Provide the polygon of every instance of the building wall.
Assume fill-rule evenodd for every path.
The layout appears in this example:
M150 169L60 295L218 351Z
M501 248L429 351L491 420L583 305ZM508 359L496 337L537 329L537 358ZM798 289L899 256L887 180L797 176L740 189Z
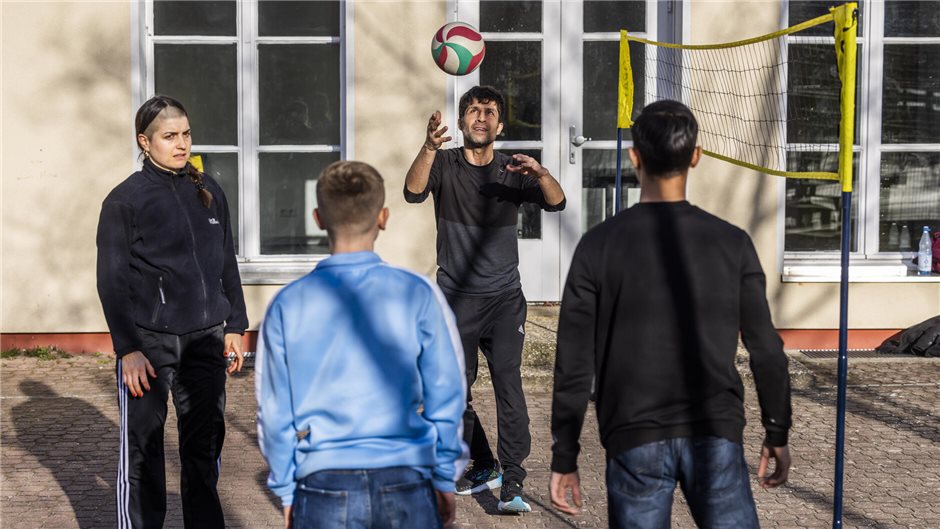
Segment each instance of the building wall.
M127 2L3 2L2 7L3 41L3 120L2 333L102 332L107 330L95 288L95 234L101 201L114 186L136 170L131 81L131 4ZM431 275L434 269L435 228L431 201L421 205L405 204L402 194L405 173L422 144L428 116L436 109L445 110L446 78L429 59L430 35L445 22L445 3L411 2L356 2L353 7L354 71L353 156L376 166L386 179L387 204L392 212L388 228L378 239L377 250L387 261ZM281 288L275 285L245 285L245 293L252 329L257 326L271 297Z
M690 200L704 208L747 230L753 239L767 277L769 299L775 323L779 328L806 329L838 328L839 323L839 283L784 283L781 279L782 264L781 217L777 214L783 189L780 178L765 175L703 156L703 162L691 173L689 189ZM911 282L905 283L853 283L849 287L849 327L860 329L893 329L904 328L940 313L940 283ZM742 2L692 1L687 4L686 18L688 43L701 44L733 41L779 30L781 8L779 2ZM727 20L736 20L736 24L728 24Z
M403 200L403 189L405 174L424 143L428 119L434 110L446 111L447 76L431 61L430 42L434 31L446 22L445 2L393 1L355 2L355 130L355 158L373 164L386 180L386 202L391 212L387 230L377 240L377 250L387 262L407 267L432 277L436 267L435 244L436 232L432 201L410 205ZM397 30L389 32L390 22Z
M131 6L127 2L7 2L2 2L2 71L2 329L3 333L71 333L107 331L95 288L95 233L100 203L108 191L135 169L131 75ZM356 2L353 7L354 69L353 157L374 164L386 179L387 202L391 212L388 230L381 234L376 248L387 261L431 275L435 266L433 204L409 205L401 198L404 175L422 143L428 115L446 105L447 79L429 59L429 35L447 19L445 2ZM780 278L780 180L706 158L691 175L690 200L748 230L754 239L768 278L768 292L777 326L783 328L835 328L838 324L838 283L781 283ZM893 284L852 283L850 293L850 326L856 328L903 328L940 312L940 284L909 283ZM777 30L780 10L773 2L688 2L686 14L689 42L721 42ZM245 286L252 329L256 327L279 285Z
M2 332L76 332L104 330L105 324L96 293L95 266L95 237L100 203L109 190L131 172L133 136L130 65L130 4L119 2L2 2L2 11L2 173Z

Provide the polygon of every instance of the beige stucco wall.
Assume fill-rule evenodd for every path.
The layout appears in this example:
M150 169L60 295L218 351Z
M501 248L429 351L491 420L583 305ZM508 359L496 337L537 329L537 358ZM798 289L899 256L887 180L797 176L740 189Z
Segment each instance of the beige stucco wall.
M419 205L405 203L402 191L406 172L424 142L428 118L434 110L445 111L448 77L437 68L430 56L430 42L435 30L446 22L445 2L410 1L358 1L354 4L355 36L355 157L377 167L386 180L386 201L391 213L387 231L379 236L376 249L386 261L430 275L435 269L435 229L432 200Z
M131 63L131 15L129 2L6 2L2 3L3 42L2 139L2 332L98 332L107 331L95 289L95 233L100 202L109 191L135 169L132 120ZM432 205L405 205L401 191L406 170L422 143L427 115L446 104L446 78L428 59L430 34L446 20L444 2L357 2L354 6L354 157L375 165L386 178L388 203L392 213L388 231L381 235L377 249L387 261L430 274L434 266L434 226ZM271 297L281 288L275 285L247 285L245 293L252 328L256 328Z
M2 166L2 271L1 332L98 332L106 330L95 288L95 230L102 197L135 168L132 124L130 3L123 2L5 2L0 3L2 26ZM429 37L446 19L444 1L355 2L353 18L354 74L353 157L374 164L387 179L387 201L392 213L388 230L381 235L376 248L386 260L430 275L435 267L433 204L407 205L401 195L404 175L423 140L427 116L435 109L445 110L448 79L428 59ZM747 229L753 237L768 277L768 290L777 326L784 328L832 328L838 325L838 284L781 283L779 272L779 180L705 158L691 176L691 201ZM901 328L940 312L940 284L851 284L850 326L857 328ZM776 3L693 1L687 13L693 43L728 41L778 29L779 8ZM249 315L254 329L278 286L245 286Z
M3 2L2 9L2 166L2 332L75 332L105 329L95 285L95 234L100 204L106 193L132 171L133 139L130 70L130 4L113 2Z
M704 208L746 229L752 236L768 280L768 294L776 325L781 328L836 328L839 323L839 283L785 283L781 282L780 227L781 218L777 213L781 190L777 177L767 176L706 157L692 175L690 181L690 200ZM907 283L849 283L849 328L904 328L940 313L940 283L911 282ZM691 2L691 13L686 13L691 32L689 43L701 44L732 41L778 30L780 26L780 7L778 2L722 2L709 0Z

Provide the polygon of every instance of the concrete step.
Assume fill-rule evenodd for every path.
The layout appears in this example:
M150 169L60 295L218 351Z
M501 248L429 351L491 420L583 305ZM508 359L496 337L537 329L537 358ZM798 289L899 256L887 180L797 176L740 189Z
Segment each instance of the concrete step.
M526 324L526 336L523 351L522 368L523 384L526 391L551 391L552 387L559 305L529 305ZM789 354L789 370L791 381L791 387L801 389L811 387L815 381L812 371L802 364L795 354ZM753 376L748 366L748 354L743 344L739 343L736 360L736 365L740 375L745 384L753 384ZM482 354L478 353L480 366L478 380L475 386L491 385L490 375Z

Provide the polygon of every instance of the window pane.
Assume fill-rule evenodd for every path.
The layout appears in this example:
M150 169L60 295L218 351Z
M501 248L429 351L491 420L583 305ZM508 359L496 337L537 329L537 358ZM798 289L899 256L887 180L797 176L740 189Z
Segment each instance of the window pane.
M883 111L882 135L884 143L940 143L940 45L897 45L885 44L884 51Z
M541 239L541 208L536 204L528 203L524 203L520 206L519 213L519 219L517 223L517 239ZM520 154L524 154L532 157L541 163L541 150L520 150L509 148L504 148L499 150L507 155Z
M480 23L480 30L486 32L530 32L537 33L542 31L542 5L540 1L514 0L502 1L482 0L479 7Z
M260 139L262 145L300 145L319 144L336 145L340 143L340 85L339 44L287 44L259 45L260 79L259 83L260 121Z
M329 248L326 232L318 228L312 218L312 212L316 205L315 185L320 172L330 163L339 159L339 153L261 153L259 157L260 175L261 254L329 254Z
M843 2L834 2L830 0L790 0L788 3L788 25L793 26L829 13L829 8L840 5ZM797 36L819 36L834 37L834 32L833 23L829 22L798 32ZM859 13L864 13L864 1L857 1ZM858 36L863 36L863 29L864 25L860 23L857 28Z
M785 231L785 251L839 251L841 246L841 223L842 193L841 184L836 181L797 179L786 179ZM831 171L838 168L838 152L791 152L787 158L787 170L792 171ZM858 202L853 202L851 214L851 251L857 251L857 224ZM858 155L854 154L853 182L857 182Z
M339 36L340 8L340 2L319 0L308 1L293 0L289 1L277 1L263 0L258 3L259 25L259 36Z
M889 37L940 37L940 1L933 1L920 0L916 1L885 1L885 15L884 36Z
M584 32L619 32L622 28L632 33L646 32L646 0L619 1L615 0L586 0L584 4L583 13Z
M237 96L236 45L176 44L154 44L154 66L155 92L176 98L183 103L189 115L194 143L198 145L238 145L237 122Z
M840 100L841 84L838 74L834 45L815 45L789 44L787 108L787 143L838 143L841 112ZM856 85L856 111L854 143L858 144L860 125L859 92L863 83L859 82ZM857 79L860 79L861 62L858 62ZM858 46L859 57L862 51Z
M238 153L196 153L202 158L204 172L218 183L222 188L228 204L236 253L238 253L240 204L239 199L238 176Z
M502 93L506 101L506 113L503 132L498 140L541 140L541 42L489 42L487 46L486 58L480 68L480 84L494 86Z
M594 140L615 140L617 135L617 109L619 72L619 41L585 41L583 45L583 113L584 135ZM631 61L634 73L634 101L633 118L637 117L644 106L645 80L645 46L631 43L630 48ZM624 139L631 138L629 130L624 130Z
M582 161L582 210L581 229L585 232L615 214L615 184L617 151L613 149L606 150L584 149ZM622 210L629 207L639 201L639 184L625 148L622 154L621 177L621 190Z
M923 225L930 226L932 232L940 228L940 152L929 153L882 153L881 163L880 208L880 251L906 251L916 252Z
M236 36L236 1L176 1L154 0L153 8L154 20L154 30L156 35L224 36Z

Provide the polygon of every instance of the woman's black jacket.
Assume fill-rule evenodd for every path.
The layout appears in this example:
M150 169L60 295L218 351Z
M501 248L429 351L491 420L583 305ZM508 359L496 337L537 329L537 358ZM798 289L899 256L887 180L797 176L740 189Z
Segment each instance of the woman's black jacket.
M207 175L204 180L213 197L209 209L200 201L195 185L184 172L174 173L162 170L145 160L142 170L134 173L112 190L103 202L97 232L97 288L116 354L119 358L142 347L138 326L150 330L181 335L225 323L225 333L244 333L248 325L244 298L235 253L227 201L220 186Z

